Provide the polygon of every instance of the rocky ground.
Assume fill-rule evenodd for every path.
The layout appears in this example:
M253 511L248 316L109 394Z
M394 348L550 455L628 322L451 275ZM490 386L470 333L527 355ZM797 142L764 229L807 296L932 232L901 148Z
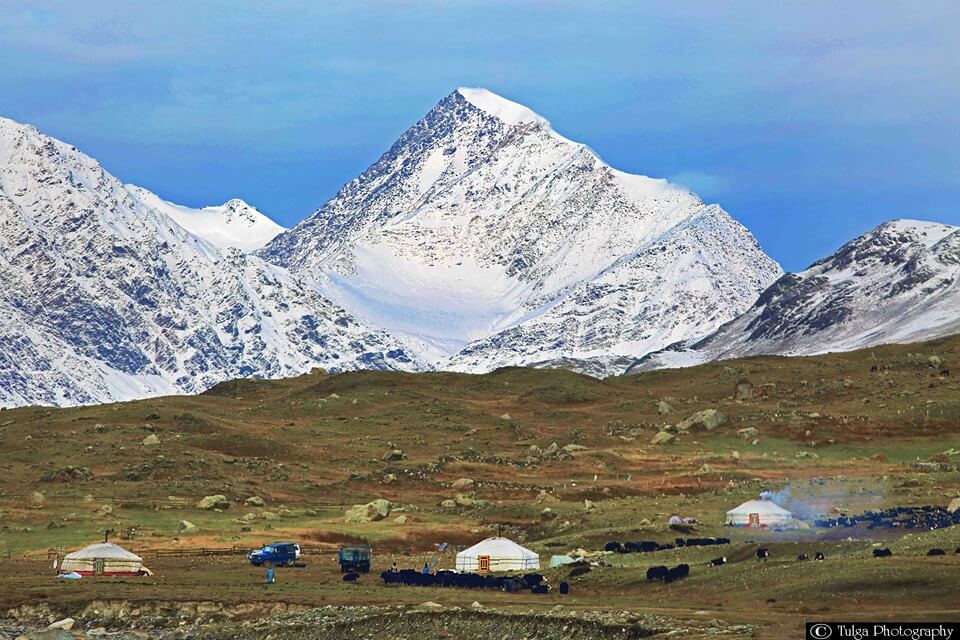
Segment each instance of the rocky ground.
M329 606L290 613L266 614L254 619L236 620L251 612L226 609L213 603L187 603L165 611L160 608L147 611L129 603L98 603L75 618L54 620L48 629L43 623L56 617L48 607L21 607L14 622L0 623L0 638L21 638L25 640L98 639L213 640L243 639L306 640L340 637L415 640L430 638L472 639L533 638L545 640L599 640L603 639L622 640L680 634L684 637L752 638L757 625L727 623L718 619L684 621L661 615L635 613L567 610L561 604L548 611L492 610L477 603L467 608L447 607L428 601L416 607ZM124 610L139 610L134 619L119 620L117 616Z

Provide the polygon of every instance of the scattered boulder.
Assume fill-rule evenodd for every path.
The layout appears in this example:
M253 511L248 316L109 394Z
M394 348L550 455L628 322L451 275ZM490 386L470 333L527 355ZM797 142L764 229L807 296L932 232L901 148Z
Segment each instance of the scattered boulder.
M408 519L406 515L400 515L395 518L394 521L396 524L401 525L406 524L407 520Z
M35 508L41 508L44 504L46 499L44 493L37 491L33 491L29 499L31 506Z
M376 499L366 504L355 505L345 513L345 522L351 523L379 521L387 517L391 512L393 505L388 501L384 499Z
M196 533L200 530L196 525L186 520L182 520L177 523L176 528L176 533L179 535L187 535Z
M657 402L656 408L659 415L666 415L672 413L673 407L667 402L662 400Z
M551 520L557 518L559 514L549 507L545 507L540 514L540 520L545 521Z
M716 473L716 469L710 465L705 462L697 471L698 474L707 474Z
M726 423L727 419L722 413L715 409L707 409L698 412L681 421L676 427L678 431L710 431Z
M651 441L651 444L655 445L659 445L668 444L674 441L675 437L674 435L665 431L661 431L654 436Z
M52 623L47 627L48 630L57 629L62 629L68 631L72 630L76 623L73 618L68 617Z
M258 496L251 496L244 501L244 505L252 507L264 507L266 503L262 497Z
M512 419L509 413L505 413L500 416L500 419L508 421Z
M737 401L749 400L753 398L754 392L754 386L748 379L742 378L736 383L734 398Z
M70 465L44 473L41 477L41 481L46 482L66 482L85 481L92 480L94 476L88 467Z
M759 432L756 428L752 427L749 427L737 430L737 433L740 438L746 440L753 440L759 436Z
M535 500L536 503L559 503L560 499L547 492L546 490L541 490L538 494Z
M222 494L206 496L197 503L196 507L202 510L227 509L231 506L231 502Z
M109 516L113 514L114 509L112 505L107 504L99 507L96 511L96 515L101 516Z
M398 480L397 475L393 473L388 473L383 476L382 481L383 484L391 485L396 483Z
M160 444L160 438L155 434L151 433L144 438L141 442L141 446L155 446Z
M460 478L452 483L451 487L455 489L465 489L472 488L475 483L473 479L467 478Z
M937 463L947 465L951 463L950 457L943 453L938 453L933 455L928 458L928 462Z
M930 355L926 361L928 365L933 368L939 368L943 363L943 359L936 355Z
M461 494L457 494L454 498L454 502L461 507L472 507L475 503L474 499L469 496Z
M440 506L446 509L454 509L457 507L457 503L451 499L447 499L440 502Z
M588 499L584 499L584 510L589 512L590 511L594 510L596 506L594 502Z
M276 521L281 518L280 514L269 511L264 511L259 514L259 519L266 521Z
M569 453L573 453L580 452L588 450L588 447L580 445L574 444L568 444L563 447L563 451Z
M954 498L949 504L947 508L948 512L954 512L960 510L960 498Z
M400 449L392 449L383 454L382 460L388 462L399 461L405 459L406 455L404 451Z

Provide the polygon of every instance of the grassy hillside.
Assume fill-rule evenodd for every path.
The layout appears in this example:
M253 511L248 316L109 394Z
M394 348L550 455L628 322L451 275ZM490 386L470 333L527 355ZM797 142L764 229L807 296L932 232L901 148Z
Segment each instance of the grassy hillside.
M560 370L503 369L487 375L371 372L309 375L277 381L241 380L220 384L205 394L70 409L24 408L0 412L0 554L10 554L8 573L17 576L16 589L0 592L0 606L49 598L62 603L98 598L199 599L244 602L266 598L299 603L417 604L426 594L367 585L355 590L341 584L330 555L314 556L309 572L292 574L268 598L258 586L259 574L238 558L210 561L215 571L200 571L193 560L155 562L159 578L142 584L95 580L83 589L54 583L42 565L21 558L58 545L73 548L98 540L108 528L135 550L246 546L284 538L322 546L360 538L374 543L376 571L397 559L405 566L422 566L442 541L460 549L501 529L547 558L580 547L596 551L608 540L652 539L667 543L678 535L666 522L674 514L700 519L692 535L728 535L735 540L731 547L605 557L603 566L576 580L578 608L640 608L693 617L702 608L725 620L748 620L756 607L765 607L769 638L818 611L858 615L904 612L933 619L956 610L959 528L903 537L888 530L770 532L722 528L724 512L763 490L788 491L797 509L858 511L896 505L946 504L960 489L960 337L804 358L762 357L600 380ZM647 565L690 562L695 568L687 582L652 586L643 579ZM395 510L379 522L346 522L345 509L376 498L390 500ZM723 414L724 423L710 430L677 428L690 416L710 408ZM894 561L882 565L868 557L873 542L895 547ZM832 563L793 565L797 553L825 550ZM195 503L214 493L227 496L230 508L202 511ZM491 594L496 604L553 605L554 601ZM759 543L771 547L777 562L758 565L751 557ZM722 553L736 561L729 568L704 570L706 560ZM430 593L429 599L464 606L464 593ZM943 546L951 553L941 560L923 557L928 546ZM675 437L669 445L650 443L663 429ZM181 519L198 527L195 533L177 534ZM263 507L243 504L252 495L263 499ZM461 477L474 483L455 488Z

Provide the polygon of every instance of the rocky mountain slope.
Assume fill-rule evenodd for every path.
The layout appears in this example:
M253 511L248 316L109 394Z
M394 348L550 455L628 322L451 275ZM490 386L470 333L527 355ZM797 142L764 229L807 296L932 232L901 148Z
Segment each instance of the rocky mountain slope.
M856 349L877 344L910 342L959 333L960 325L960 227L910 220L896 220L882 225L844 245L838 251L801 272L786 274L763 293L746 313L702 340L676 344L633 365L632 371L697 364L706 361L761 354L804 355Z
M122 184L77 149L8 119L0 121L0 405L43 404L67 405L200 391L219 381L240 376L279 376L300 373L314 366L335 368L415 368L418 363L382 331L371 329L279 267L230 248L222 249L185 229L161 208L149 204L157 197Z
M611 169L587 147L556 134L546 120L524 107L481 89L459 89L442 100L419 122L406 131L378 161L295 228L276 237L259 255L310 279L320 291L354 313L404 339L439 368L481 371L508 364L562 363L576 367L579 360L593 358L592 372L614 372L603 363L656 350L680 339L704 336L747 309L759 293L781 274L779 266L763 253L750 233L715 205L706 205L691 192L663 181Z

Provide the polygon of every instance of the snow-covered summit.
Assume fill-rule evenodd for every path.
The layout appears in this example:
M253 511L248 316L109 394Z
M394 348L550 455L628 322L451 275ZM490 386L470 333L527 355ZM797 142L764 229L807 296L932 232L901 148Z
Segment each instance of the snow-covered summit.
M132 195L149 207L162 211L189 232L206 240L221 249L235 248L247 253L254 251L262 247L286 229L274 222L251 205L240 199L234 198L221 205L195 209L166 201L149 191L140 187L128 185L128 189Z
M549 122L544 118L527 107L498 95L484 88L474 88L460 87L455 91L471 104L477 108L509 125L514 125L526 123L534 123L549 126Z
M653 326L665 306L644 304L645 300L669 300L676 288L690 292L671 315L669 335L704 335L746 309L760 291L781 273L778 266L761 251L750 234L737 225L716 224L710 230L729 235L715 241L730 246L729 256L749 255L735 261L710 250L710 265L697 271L677 272L689 285L643 270L652 247L668 244L708 207L694 194L669 182L613 170L586 146L557 135L544 119L528 108L481 89L457 89L438 103L423 119L408 129L374 165L342 188L335 197L293 229L276 237L260 254L313 280L323 293L369 321L426 349L422 352L441 367L471 343L482 341L484 354L473 344L469 361L458 359L456 366L479 370L505 363L526 363L593 352L659 348L668 337ZM556 308L572 309L583 284L602 277L605 291L619 290L620 318L589 327L555 320L520 338L515 330ZM674 258L698 253L701 234L686 235L691 244L676 243ZM582 301L582 315L591 315L604 296ZM729 218L718 206L713 215ZM628 328L632 337L621 341Z

